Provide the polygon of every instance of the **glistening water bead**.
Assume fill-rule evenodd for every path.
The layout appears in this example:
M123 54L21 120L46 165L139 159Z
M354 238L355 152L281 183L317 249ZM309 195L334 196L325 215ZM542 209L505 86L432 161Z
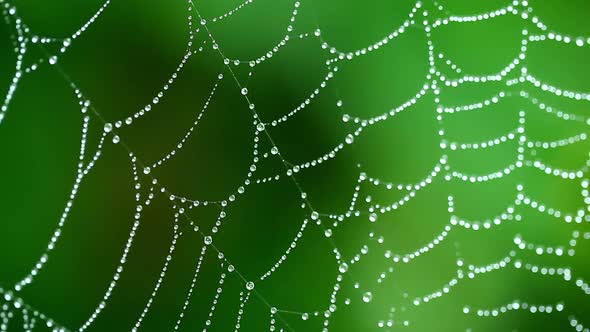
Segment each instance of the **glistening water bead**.
M113 125L110 123L106 123L103 128L104 132L109 133L113 130Z
M348 144L352 144L354 141L354 136L352 134L348 134L345 139L345 142Z
M368 291L364 293L362 297L363 302L368 303L372 301L373 296L371 292L369 291Z
M246 283L246 289L250 291L254 289L255 285L254 282L249 281L249 282Z
M346 273L348 270L348 264L346 262L342 262L339 266L340 267L338 269L340 273Z
M369 216L369 221L373 223L377 221L378 217L379 216L375 213L371 213Z

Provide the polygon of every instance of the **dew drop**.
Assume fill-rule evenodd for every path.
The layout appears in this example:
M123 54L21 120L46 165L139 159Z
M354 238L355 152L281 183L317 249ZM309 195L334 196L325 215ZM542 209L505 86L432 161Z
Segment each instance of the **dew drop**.
M372 293L370 292L366 292L364 293L362 298L363 302L368 303L372 301Z
M111 123L106 123L104 126L104 132L108 133L112 131L113 127Z
M346 273L348 270L348 264L345 262L344 262L340 264L338 269L339 269L340 274L341 273Z
M206 245L210 245L212 242L212 237L210 236L205 236L204 241L204 242Z
M246 283L246 289L250 291L254 289L255 286L253 282L250 281Z
M143 173L147 175L148 174L151 172L151 168L150 167L146 167L143 169Z
M376 213L371 213L369 217L369 221L372 222L372 223L377 221L377 217L378 218Z
M352 144L354 141L354 136L352 134L348 134L345 139L345 142L348 144Z
M120 141L120 137L118 135L114 135L112 139L112 141L114 144L118 144Z
M248 93L248 89L246 88L242 88L241 90L241 94L243 95L247 95Z

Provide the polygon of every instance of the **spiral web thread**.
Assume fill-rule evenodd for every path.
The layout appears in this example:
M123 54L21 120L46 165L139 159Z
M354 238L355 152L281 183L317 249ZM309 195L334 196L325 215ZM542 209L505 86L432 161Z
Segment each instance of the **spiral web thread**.
M513 1L498 9L468 16L455 16L439 3L433 2L434 11L430 13L420 1L415 3L404 22L380 40L353 51L341 51L324 40L321 29L302 34L293 33L301 3L293 2L293 11L283 38L266 53L251 61L228 58L209 29L210 24L220 24L256 1L248 0L219 16L207 20L200 14L198 5L188 0L187 7L189 36L184 57L163 87L146 106L126 118L107 123L84 93L60 66L59 61L85 32L100 21L101 14L109 9L111 1L107 0L89 20L67 38L51 38L34 33L18 14L18 8L4 0L0 0L4 20L11 28L16 61L13 78L0 108L0 123L10 120L10 104L21 80L33 75L39 67L50 66L68 83L79 102L82 120L79 162L70 196L45 250L22 280L10 287L0 288L3 301L0 314L0 331L18 329L10 321L20 315L26 331L46 329L57 331L75 330L83 331L91 327L107 305L125 268L128 254L133 247L135 234L141 225L143 208L160 195L172 200L175 224L168 254L148 301L138 315L132 330L139 331L165 278L169 262L173 259L176 243L184 235L178 224L187 221L204 240L185 301L171 330L180 330L195 289L205 254L213 250L223 269L204 331L215 322L214 312L226 278L240 278L243 282L235 328L238 332L249 299L255 296L261 299L269 308L269 330L293 331L283 316L297 315L304 320L315 318L322 320L322 329L328 332L332 315L340 305L371 303L373 296L370 286L353 285L359 290L359 299L339 298L342 282L369 251L384 253L384 271L376 278L380 284L398 264L409 264L444 241L448 234L464 229L484 232L506 222L522 221L520 210L527 207L553 217L561 222L582 225L590 220L589 181L586 176L590 159L578 170L559 169L534 158L534 149L554 149L587 140L587 133L580 133L555 141L534 141L526 136L526 111L519 111L519 122L514 129L500 136L477 142L452 142L445 138L444 119L462 112L481 112L504 99L521 98L529 103L533 112L545 112L554 116L556 121L571 121L590 125L590 118L566 112L547 105L535 95L547 94L582 102L590 102L590 93L566 90L539 80L526 68L527 48L534 43L558 43L581 47L590 47L590 38L564 35L551 29L536 15L527 1ZM122 148L127 151L131 165L136 199L134 222L117 268L103 297L80 327L63 327L57 317L49 317L19 296L20 291L33 283L50 259L52 251L57 246L80 187L101 157L103 149ZM422 88L410 99L377 116L364 118L344 114L342 121L351 124L352 130L332 149L318 158L297 165L289 163L269 134L268 127L278 127L306 108L338 72L339 67L393 43L410 28L422 28L427 39L429 71ZM475 221L455 216L453 195L448 196L449 223L428 243L406 254L396 254L383 248L384 234L370 232L367 241L353 257L343 257L331 237L343 220L366 215L369 222L376 222L379 216L400 209L433 182L456 180L471 183L491 181L507 176L518 168L531 168L564 181L577 181L586 206L574 212L561 211L528 195L520 183L513 203L497 216ZM341 213L325 213L315 210L309 197L297 180L298 173L332 159L375 124L385 121L394 121L397 114L411 111L413 105L426 96L432 97L437 105L436 111L441 157L421 182L407 184L390 183L360 171L347 211ZM151 173L181 150L197 127L220 83L224 79L232 80L237 86L238 96L246 101L253 117L254 135L252 160L247 177L226 199L219 201L196 201L172 193ZM247 193L249 187L287 177L299 192L302 206L308 213L299 230L282 257L260 277L248 280L214 242L215 234L219 233L229 207ZM174 83L186 63L196 54L212 48L225 65L195 121L173 150L154 162L140 160L117 132L120 127L133 126L136 120L158 110L157 105ZM272 121L260 118L246 88L233 70L244 65L253 73L259 64L270 60L287 44L315 37L329 58L325 63L328 73L312 94L297 107ZM327 305L319 305L316 311L292 311L268 302L256 287L281 267L309 227L320 227L331 247L339 270ZM520 18L523 23L521 46L517 56L505 67L492 74L481 76L465 74L462 68L436 48L430 33L442 26L490 20L511 15ZM575 285L586 295L590 295L588 283L575 275L571 268L534 265L519 258L520 251L533 251L539 255L575 256L577 242L590 239L590 233L575 229L568 244L554 247L531 243L518 234L514 239L516 248L499 260L483 266L469 265L459 258L456 276L436 290L411 300L412 306L421 306L453 292L452 288L465 280L498 270L511 268L539 275L556 275ZM466 174L452 165L445 151L487 149L512 141L518 144L517 159L502 169L482 175ZM475 84L485 82L505 83L505 89L488 98L472 104L449 107L442 104L439 97L442 89L453 89L466 83ZM466 315L497 316L512 310L526 310L534 314L567 311L566 303L534 304L516 300L496 308L456 308ZM188 215L188 211L205 205L218 205L221 209L212 230L201 230ZM375 204L367 198L368 207L359 209L358 199L373 187L380 187L405 194L402 198L385 205ZM257 179L257 166L273 158L281 162L285 169L272 176ZM410 325L411 321L393 321L393 306L390 316L376 322L376 326L386 330ZM89 127L95 123L104 129L96 147L86 146ZM39 45L46 55L33 61L24 61L28 50ZM565 325L576 331L590 331L571 314ZM266 138L273 147L268 151L259 151L259 142ZM51 55L42 45L59 45L59 52ZM443 69L452 71L452 75L443 75Z

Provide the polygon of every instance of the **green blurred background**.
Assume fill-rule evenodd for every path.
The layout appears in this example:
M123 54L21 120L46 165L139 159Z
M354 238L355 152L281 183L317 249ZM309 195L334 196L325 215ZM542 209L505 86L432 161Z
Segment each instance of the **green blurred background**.
M454 196L456 214L472 221L496 216L515 200L516 184L523 184L528 195L570 214L585 207L579 180L564 180L525 167L499 180L476 184L445 180L440 176L399 211L381 215L375 224L364 215L344 220L327 241L323 229L310 222L296 249L270 278L257 284L241 320L241 331L266 331L271 324L268 303L284 311L277 320L276 330L321 331L338 271L330 240L348 260L366 245L369 252L344 275L329 326L330 331L568 331L570 314L590 326L590 303L581 289L557 276L542 276L510 267L459 282L449 294L417 307L411 301L436 291L456 275L458 258L477 266L494 263L515 249L518 259L542 266L571 267L574 278L590 279L588 241L579 240L574 257L555 257L518 250L512 241L517 233L529 242L552 246L567 245L573 231L590 232L588 224L565 223L527 207L517 209L523 220L478 232L456 227L440 246L409 264L398 264L381 284L376 280L389 266L383 252L410 253L432 240L448 224L447 195ZM24 277L44 250L62 212L75 177L82 119L77 100L56 68L44 65L36 72L23 77L0 129L0 286L6 290ZM151 164L172 149L192 124L221 72L226 74L193 136L173 159L150 174L174 194L200 200L222 201L242 184L252 159L254 125L249 107L211 43L187 62L176 82L150 114L116 132L141 160ZM185 53L188 34L186 1L154 0L114 1L58 62L106 121L116 121L137 112L159 92ZM58 245L35 282L19 294L28 304L73 331L83 324L99 302L114 273L133 222L135 204L131 167L124 146L111 144L109 136L95 169L85 178ZM413 97L424 84L428 73L428 51L424 29L418 24L376 52L338 64L339 71L311 104L284 124L268 130L286 160L295 165L320 157L338 144L356 127L341 120L344 114L364 118L380 115ZM434 99L431 91L415 105L396 116L368 128L333 159L294 175L316 210L322 213L343 213L348 208L360 170L373 177L396 183L416 183L425 177L441 157ZM292 180L284 176L277 182L250 185L227 209L223 228L213 241L247 280L256 280L278 260L309 215ZM93 331L130 331L146 303L168 253L173 227L173 204L166 195L157 195L152 204L146 208L123 274L104 311L89 329ZM325 61L332 57L317 38L292 41L248 75L249 65L232 66L241 82L246 82L250 98L264 122L275 119L297 107L319 84L328 72ZM326 41L341 50L356 50L377 41L403 23L414 4L410 1L358 1L316 0L302 1L292 35L311 32L319 26ZM445 26L432 33L435 50L443 53L471 75L495 74L519 53L522 28L535 29L517 16L511 15L483 22ZM587 124L561 121L535 108L530 102L514 96L484 110L445 116L444 123L448 140L475 142L497 137L516 127L520 110L527 111L527 135L534 140L552 141L587 131ZM250 60L266 53L283 37L293 10L292 0L256 0L225 20L207 24L228 58ZM171 331L183 304L204 239L181 221L183 231L163 284L141 328L146 331ZM526 65L536 78L574 91L589 91L589 48L544 41L530 45ZM74 2L60 1L14 0L18 14L36 34L57 37L68 36L91 17L103 2L96 0ZM508 88L503 82L441 88L441 104L451 106L474 103L503 90L517 93L523 89L562 110L586 117L589 103L559 98L524 84ZM533 0L534 11L551 29L570 36L590 36L588 1ZM222 268L213 249L207 253L180 331L203 330ZM468 174L484 174L501 169L515 160L517 143L513 141L491 149L448 153L450 164ZM209 331L232 331L235 325L244 281L234 273L229 273ZM537 151L537 158L562 169L578 169L589 158L587 141L560 148ZM520 310L493 317L465 315L462 308L496 308L516 300L537 304L565 304L562 313L536 314ZM14 27L2 24L0 38L0 91L6 91L14 71L15 57L10 39ZM509 2L450 0L441 3L451 14L468 15L503 7ZM374 203L387 205L405 194L363 183L358 206L366 212L368 195ZM195 1L204 18L214 18L241 4L241 0ZM204 231L214 225L219 206L193 207L188 213ZM277 157L262 160L254 179L285 172ZM93 152L104 123L91 114L88 150ZM30 46L25 63L58 51L56 45ZM425 0L431 19L444 16ZM20 330L20 317L13 318L7 330ZM453 77L453 71L442 63L436 63L443 74ZM262 154L272 147L264 136L259 145ZM195 36L196 46L209 39L202 31ZM378 321L394 320L393 327L378 327ZM385 238L383 244L368 236L371 231ZM372 301L363 304L361 296L371 290ZM307 321L300 318L303 311L312 315Z

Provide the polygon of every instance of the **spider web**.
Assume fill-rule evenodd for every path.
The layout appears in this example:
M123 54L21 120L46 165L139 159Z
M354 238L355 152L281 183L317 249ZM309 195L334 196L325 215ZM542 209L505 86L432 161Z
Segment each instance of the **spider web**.
M550 140L534 140L529 133L529 118L542 113L555 122L573 123L584 130L590 123L590 117L562 110L573 103L590 103L590 93L565 89L540 79L528 67L528 50L538 44L556 43L563 47L588 48L590 37L563 35L544 24L527 1L514 1L493 10L465 16L455 15L438 2L414 2L403 23L381 38L353 51L340 50L324 37L318 18L312 31L301 33L297 30L298 18L308 9L313 14L313 6L305 7L305 1L294 2L283 39L254 59L234 59L212 30L257 4L255 0L248 0L213 18L203 17L199 3L189 0L186 7L188 35L185 53L173 72L145 106L127 116L108 119L60 63L87 31L100 24L102 14L112 9L111 1L104 2L92 17L66 38L52 38L31 29L14 4L0 0L4 20L11 30L11 41L16 59L13 76L0 108L0 126L11 120L11 104L22 81L48 67L69 85L81 109L80 147L74 183L47 245L25 274L13 285L1 285L0 331L17 330L85 331L95 326L113 301L149 207L159 200L165 201L173 220L167 252L142 307L125 314L134 322L119 329L142 330L165 284L182 240L196 233L198 248L188 285L179 285L183 298L166 330L181 331L201 290L200 279L206 270L216 270L214 294L200 328L207 332L223 321L231 321L234 331L253 329L244 323L252 299L258 299L266 311L265 326L269 331L319 330L347 330L346 325L333 325L340 311L353 312L362 319L365 308L373 308L366 325L385 332L412 327L429 318L428 311L417 318L410 313L447 298L464 284L506 270L533 278L553 278L556 283L565 283L584 295L590 295L590 285L576 272L583 269L583 262L569 259L577 256L587 257L582 246L590 237L586 224L590 219L590 205L588 171L590 159L584 160L580 167L570 169L552 165L562 160L548 152L585 143L587 134L568 127L566 137ZM78 327L62 323L65 317L49 316L22 295L48 267L70 221L70 213L86 180L110 149L123 149L130 164L134 206L128 207L133 219L122 251L100 299ZM277 132L306 112L312 114L314 101L323 97L345 66L389 48L414 29L425 37L428 72L420 89L406 100L378 115L366 116L345 107L345 95L335 87L337 97L329 96L340 115L346 131L327 152L303 162L293 162L275 138ZM434 130L438 140L436 163L416 182L400 183L369 173L361 159L354 165L356 181L336 180L353 192L344 202L334 202L335 207L315 209L315 198L300 179L304 173L340 161L339 156L356 147L371 130L416 111L426 98L433 103ZM250 114L251 122L241 124L252 132L250 161L243 180L221 200L194 199L172 189L157 173L187 149L191 139L207 119L222 83L230 81L235 87L233 95ZM378 226L394 218L408 219L408 213L395 217L438 182L470 186L498 181L526 169L562 182L574 183L576 194L584 204L570 211L535 197L528 183L516 182L513 198L503 210L488 217L474 218L464 217L452 191L445 191L447 222L437 233L423 235L427 242L413 243L411 251L399 251L389 244L390 229ZM281 244L282 254L257 277L246 274L216 239L231 230L232 209L258 187L286 182L299 198L296 204L305 213L290 241ZM450 279L434 287L426 279L419 293L383 286L396 281L399 270L418 264L422 257L434 253L458 232L469 237L529 221L524 212L538 213L529 219L551 218L571 236L562 243L543 244L529 239L527 234L514 234L504 255L482 264L468 261L458 239L453 242L454 265ZM215 58L223 64L202 105L172 149L155 160L144 159L123 132L154 113L164 111L162 105L189 64L201 55ZM281 111L279 117L263 115L253 97L256 92L247 83L262 65L273 61L295 43L314 40L325 57L325 76L295 108ZM437 47L434 34L442 28L495 20L511 16L521 21L520 47L511 61L495 73L484 75L469 74L457 61ZM295 308L289 303L271 301L263 285L288 264L295 252L311 242L300 243L320 232L312 241L321 241L333 261L320 272L333 278L328 297L313 308ZM576 307L559 298L547 303L514 298L487 306L455 302L445 305L469 325L488 318L486 327L500 324L500 317L514 310L553 317L564 330L589 331L583 324L585 306ZM506 109L517 116L509 131L481 139L460 141L446 132L457 116L494 112L511 100L519 107ZM517 150L513 161L480 175L461 168L453 158L459 152L489 151L506 147ZM452 106L442 98L462 87L493 83L500 89L471 103ZM219 309L225 296L240 298L232 310ZM365 234L359 242L338 238L339 233ZM208 224L195 214L213 208ZM227 291L230 280L240 285ZM30 59L33 48L41 54Z

